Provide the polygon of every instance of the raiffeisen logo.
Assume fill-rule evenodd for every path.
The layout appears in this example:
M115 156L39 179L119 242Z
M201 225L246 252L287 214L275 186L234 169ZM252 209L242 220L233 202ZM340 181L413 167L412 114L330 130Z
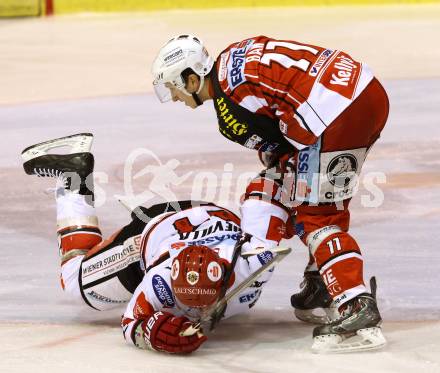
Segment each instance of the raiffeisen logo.
M309 75L313 77L317 76L322 67L328 59L333 53L333 50L327 49L325 49L318 58L314 65L310 68Z

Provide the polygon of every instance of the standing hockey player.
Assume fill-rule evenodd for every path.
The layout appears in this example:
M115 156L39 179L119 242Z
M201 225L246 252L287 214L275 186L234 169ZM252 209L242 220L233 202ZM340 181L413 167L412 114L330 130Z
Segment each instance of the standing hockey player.
M141 348L172 353L188 353L198 349L207 338L195 324L201 320L217 322L222 318L246 311L256 303L265 284L273 274L269 267L286 256L286 249L275 248L283 236L282 230L288 218L287 212L279 206L258 201L251 201L246 205L247 215L256 217L242 224L254 235L244 235L241 239L240 220L234 213L211 203L184 201L135 209L130 223L103 242L93 202L93 176L94 158L90 150L93 138L91 134L78 134L33 145L22 152L26 174L58 178L56 192L57 214L57 229L61 262L61 281L64 292L97 310L107 310L129 302L121 322L126 341ZM49 150L62 146L70 147L70 154L48 154ZM222 299L229 299L226 307L215 308ZM273 251L255 250L256 247L272 247ZM264 224L256 226L251 223L258 219ZM256 282L255 271L263 271Z
M253 37L230 45L214 61L198 38L191 35L181 35L172 39L162 47L153 64L154 89L161 102L180 101L194 109L211 99L216 111L220 133L229 140L258 151L261 160L267 168L262 175L262 183L254 188L281 188L296 215L295 229L309 250L310 260L305 270L302 291L291 296L291 303L298 318L308 321L323 321L312 314L315 308L329 308L331 303L339 309L340 317L328 324L316 327L313 333L315 351L336 351L368 349L382 347L385 343L380 327L381 319L375 299L375 281L371 286L371 294L367 292L363 277L363 259L359 245L349 232L349 203L356 190L358 176L368 152L379 136L386 122L389 108L387 94L368 66L355 60L345 52L287 40L277 40L263 36ZM362 343L355 342L351 337L357 334L362 336Z

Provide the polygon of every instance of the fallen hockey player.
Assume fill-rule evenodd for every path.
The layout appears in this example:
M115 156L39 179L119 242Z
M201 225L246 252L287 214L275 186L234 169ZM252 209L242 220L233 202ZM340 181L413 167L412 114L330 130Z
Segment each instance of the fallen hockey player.
M136 208L132 214L132 222L121 229L106 240L102 239L93 202L93 176L94 158L90 150L93 138L92 134L79 134L48 141L28 147L22 152L26 174L57 178L56 199L62 286L65 292L96 310L107 310L128 302L121 324L126 341L140 348L171 353L189 353L198 349L207 338L203 333L203 328L213 328L219 320L246 311L256 303L265 284L271 278L273 265L291 251L277 247L284 234L289 215L282 207L261 200L247 199L241 207L248 219L240 220L234 213L211 203L188 201L177 202L180 208L176 209L176 203L155 205L148 208ZM69 154L47 154L49 150L62 146L71 148ZM242 235L242 228L248 233Z

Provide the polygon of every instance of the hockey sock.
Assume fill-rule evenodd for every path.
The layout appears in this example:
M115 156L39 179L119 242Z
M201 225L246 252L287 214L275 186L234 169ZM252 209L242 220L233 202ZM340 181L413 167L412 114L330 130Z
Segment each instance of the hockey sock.
M87 203L86 196L75 193L65 190L63 194L58 194L57 199L57 231L59 239L59 245L62 264L74 257L79 255L83 255L93 247L102 241L102 237L94 207Z
M328 226L317 230L309 234L307 241L310 251L314 257L320 274L327 288L335 303L339 307L344 303L362 293L366 292L366 288L363 281L363 258L359 246L352 236L345 232L341 231L339 227L335 226Z

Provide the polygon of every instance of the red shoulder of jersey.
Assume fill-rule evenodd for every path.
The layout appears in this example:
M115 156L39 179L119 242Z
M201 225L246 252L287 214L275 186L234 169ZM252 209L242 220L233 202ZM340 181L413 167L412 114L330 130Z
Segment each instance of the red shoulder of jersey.
M372 74L360 63L353 60L348 54L335 50L289 40L277 40L264 36L257 36L232 44L219 55L216 66L221 89L233 101L253 113L261 114L280 120L280 130L289 141L296 147L313 144L317 138L331 123L359 94L372 78Z

